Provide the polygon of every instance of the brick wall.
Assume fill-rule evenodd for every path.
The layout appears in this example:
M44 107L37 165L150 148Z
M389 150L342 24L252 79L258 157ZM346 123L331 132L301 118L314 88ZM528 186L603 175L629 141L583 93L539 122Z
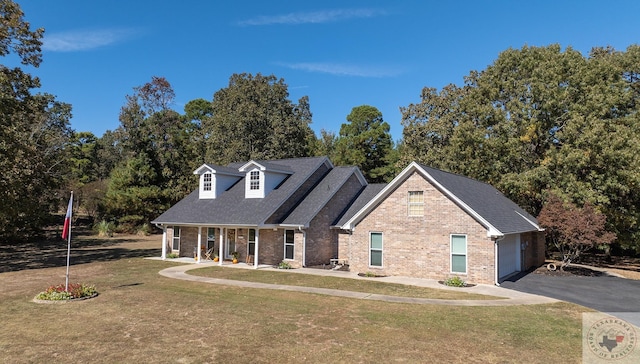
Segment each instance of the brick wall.
M184 227L184 226L180 228L180 250L179 255L185 257L194 257L194 250L197 249L198 229L197 227ZM206 245L206 234L203 238Z
M357 176L353 174L332 198L320 211L311 222L307 230L306 243L306 255L305 264L309 266L325 264L330 264L330 259L338 257L338 231L329 228L344 211L363 187Z
M276 231L269 229L263 229L259 231L259 264L276 265L281 262L284 255L284 230L280 229Z
M357 272L371 272L379 274L417 277L442 280L452 276L459 276L471 283L494 283L494 243L486 235L486 229L436 189L418 173L414 172L393 192L356 226L352 234L342 233L339 238L340 258L348 259L351 270ZM467 236L467 274L451 273L450 260L450 234L463 234ZM383 232L383 267L369 267L369 232ZM408 191L424 191L424 216L416 217L408 216Z

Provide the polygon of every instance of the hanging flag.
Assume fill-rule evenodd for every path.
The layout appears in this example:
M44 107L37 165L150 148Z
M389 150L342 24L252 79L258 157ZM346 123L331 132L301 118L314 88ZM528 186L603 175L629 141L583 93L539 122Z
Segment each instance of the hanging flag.
M64 222L62 236L63 239L67 239L69 235L70 231L72 214L73 194L71 194Z

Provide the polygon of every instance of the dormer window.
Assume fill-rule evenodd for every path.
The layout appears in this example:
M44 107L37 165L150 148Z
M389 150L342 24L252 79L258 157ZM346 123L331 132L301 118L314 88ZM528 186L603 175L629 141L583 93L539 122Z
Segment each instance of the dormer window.
M251 171L250 174L250 190L260 190L260 172L258 171Z
M290 168L276 164L262 161L258 162L252 160L247 163L238 169L238 172L244 173L245 179L245 198L264 198L293 172Z
M194 171L194 174L199 175L199 199L214 199L218 196L223 193L245 175L232 168L206 164L204 164Z
M203 191L211 191L212 189L212 174L210 173L205 173L203 176Z

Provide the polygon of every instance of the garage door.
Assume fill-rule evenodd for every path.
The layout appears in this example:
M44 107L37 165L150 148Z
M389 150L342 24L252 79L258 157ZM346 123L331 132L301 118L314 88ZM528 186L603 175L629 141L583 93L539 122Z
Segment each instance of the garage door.
M499 271L498 277L502 278L517 271L519 266L518 261L519 261L518 250L518 242L517 235L507 235L504 239L498 242L498 263Z

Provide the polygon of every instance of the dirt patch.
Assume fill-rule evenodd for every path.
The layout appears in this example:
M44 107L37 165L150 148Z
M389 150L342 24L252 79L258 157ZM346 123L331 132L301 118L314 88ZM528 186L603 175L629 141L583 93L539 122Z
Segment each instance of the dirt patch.
M330 264L324 264L320 265L308 266L305 268L318 269L325 270L344 271L350 271L348 265L335 266Z
M363 277L373 278L377 278L386 277L385 275L376 274L374 273L369 272L365 273L358 273L358 276Z
M476 286L476 284L472 284L466 283L463 285L458 287L454 286L447 285L444 281L438 281L439 284L444 285L449 287L460 288L465 288L472 287Z
M559 267L560 263L555 263L556 269L552 270L548 268L548 265L544 265L536 269L533 273L536 274L540 274L550 276L577 276L594 277L601 276L605 274L601 271L595 270L585 267L578 267L572 266L566 267L563 271Z

